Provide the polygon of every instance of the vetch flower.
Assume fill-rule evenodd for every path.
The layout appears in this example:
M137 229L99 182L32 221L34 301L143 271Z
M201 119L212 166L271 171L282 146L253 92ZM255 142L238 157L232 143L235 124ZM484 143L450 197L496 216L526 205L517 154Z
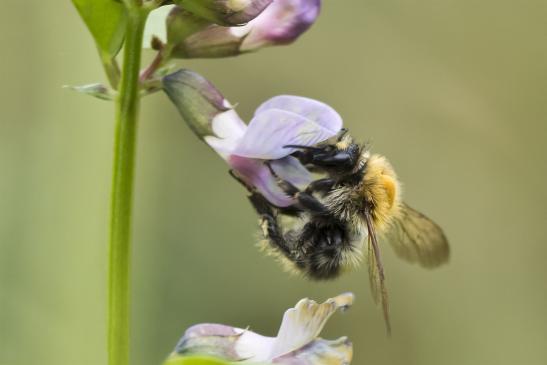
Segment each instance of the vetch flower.
M283 45L292 43L314 23L320 12L321 0L274 0L268 6L266 1L260 3L255 10L266 4L267 6L261 13L245 25L228 27L216 24L208 24L200 22L197 12L192 13L190 9L184 6L185 1L181 1L182 7L164 6L152 12L146 25L144 46L149 48L152 35L167 44L171 57L182 58L209 58L226 57L254 51L266 46ZM173 25L190 23L200 26L186 26L182 27ZM191 4L200 4L202 0L194 0ZM229 1L219 1L223 3L229 3ZM259 12L255 11L250 13L254 14ZM243 18L237 17L238 21Z
M257 17L242 27L223 27L216 25L210 26L190 36L173 51L174 56L190 58L226 57L257 50L262 47L274 45L282 45L292 43L313 24L319 14L320 8L320 0L276 0Z
M345 293L328 300L321 304L309 299L303 299L298 302L295 307L288 310L284 314L280 328L276 337L266 337L249 330L218 324L201 324L190 327L176 346L174 351L170 358L174 359L184 356L199 354L215 356L231 362L264 364L303 365L346 365L350 363L352 358L352 345L346 336L332 341L317 338L330 316L338 310L346 310L353 302L354 297L352 293Z
M201 76L189 70L181 70L163 78L164 90L178 109L183 118L193 131L219 154L248 186L255 188L272 203L282 208L293 204L294 200L286 195L278 186L275 178L264 162L269 161L272 168L279 177L300 187L311 182L310 174L295 157L289 156L297 149L284 147L288 145L300 145L309 146L314 145L336 135L342 127L342 120L336 111L324 103L304 97L284 95L274 97L263 103L255 112L254 116L248 125L242 121L231 105L213 85Z

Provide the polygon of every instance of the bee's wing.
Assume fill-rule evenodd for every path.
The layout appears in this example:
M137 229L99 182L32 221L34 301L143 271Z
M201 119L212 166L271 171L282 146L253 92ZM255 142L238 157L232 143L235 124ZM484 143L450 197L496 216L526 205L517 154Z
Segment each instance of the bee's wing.
M398 256L412 263L416 262L424 267L431 268L436 267L448 261L449 257L449 247L447 239L440 227L426 216L403 203L401 207L401 214L395 219L386 236Z
M387 290L385 286L385 279L375 228L369 212L365 212L365 216L368 230L367 262L368 266L370 285L373 297L376 304L381 304L387 331L389 335L391 332L391 328L389 316L389 310Z

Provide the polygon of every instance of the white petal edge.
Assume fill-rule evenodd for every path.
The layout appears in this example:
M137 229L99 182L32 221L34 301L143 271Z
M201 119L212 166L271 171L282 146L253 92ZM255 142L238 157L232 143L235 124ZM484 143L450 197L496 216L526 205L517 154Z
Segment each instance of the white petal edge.
M231 139L238 139L242 138L247 128L247 126L241 119L234 109L232 109L218 114L213 118L211 123L212 129L215 135L220 138ZM230 102L224 101L229 105Z
M344 310L353 304L354 296L352 293L344 293L319 304L309 299L303 299L298 302L295 307L286 311L283 317L282 323L275 341L269 358L274 358L296 350L312 342L319 334L327 321L333 313L340 309Z
M166 5L151 11L147 19L144 30L142 48L151 48L151 41L154 36L158 37L164 44L167 40L166 27L165 21L169 13L176 5Z

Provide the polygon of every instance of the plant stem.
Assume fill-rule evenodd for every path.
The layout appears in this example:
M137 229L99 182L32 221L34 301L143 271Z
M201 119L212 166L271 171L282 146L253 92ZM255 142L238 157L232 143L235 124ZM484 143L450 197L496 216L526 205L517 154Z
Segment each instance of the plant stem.
M109 258L108 342L108 365L128 365L129 357L130 286L130 238L132 198L137 124L139 107L139 71L141 60L141 51L144 25L147 17L147 11L133 4L128 10L128 19L119 94L116 103L116 122L111 207Z
M100 56L103 67L109 81L111 87L115 90L117 90L119 82L120 74L119 66L114 58L111 58L111 56L100 51Z

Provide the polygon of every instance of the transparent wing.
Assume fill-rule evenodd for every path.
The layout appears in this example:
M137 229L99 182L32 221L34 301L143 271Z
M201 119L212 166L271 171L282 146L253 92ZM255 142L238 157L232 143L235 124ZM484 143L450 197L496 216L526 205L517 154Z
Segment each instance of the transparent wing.
M417 262L422 266L428 268L434 268L448 261L450 252L447 239L440 227L426 216L403 203L401 207L401 215L395 219L392 226L385 236L389 241L395 252L398 256L412 263Z
M365 211L365 216L368 229L368 238L367 260L369 275L370 285L374 301L377 305L381 305L388 334L391 334L391 328L389 316L389 306L387 290L385 286L385 280L383 268L375 230L370 214Z

